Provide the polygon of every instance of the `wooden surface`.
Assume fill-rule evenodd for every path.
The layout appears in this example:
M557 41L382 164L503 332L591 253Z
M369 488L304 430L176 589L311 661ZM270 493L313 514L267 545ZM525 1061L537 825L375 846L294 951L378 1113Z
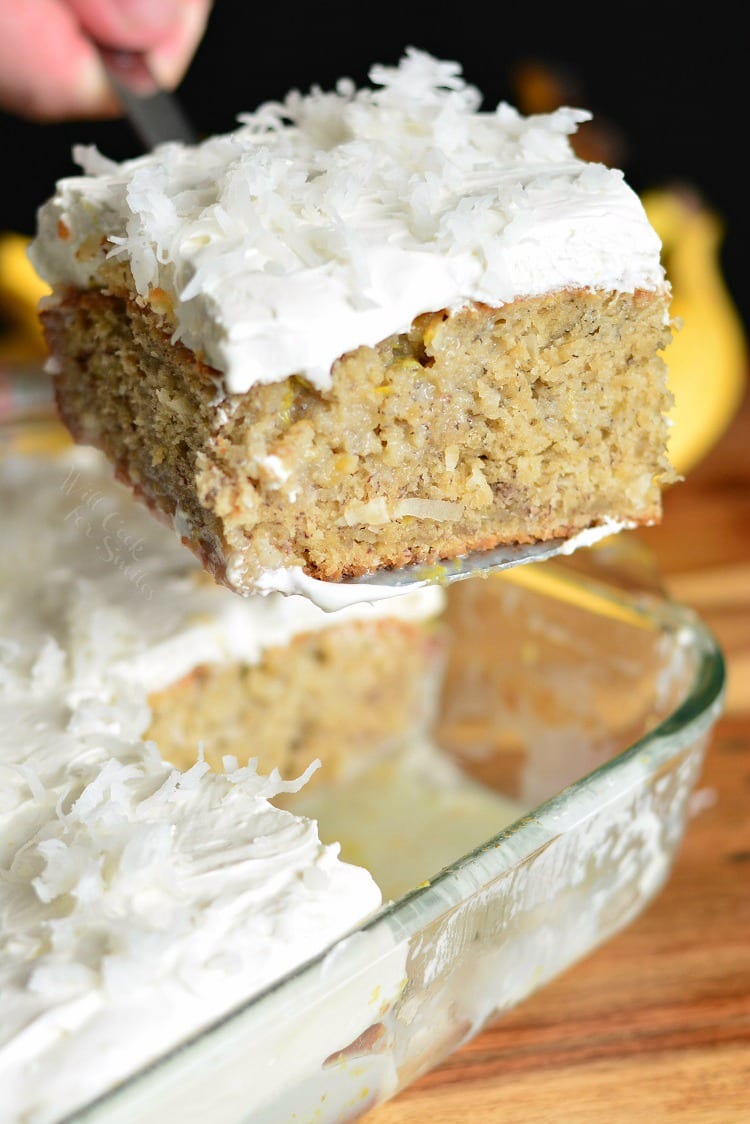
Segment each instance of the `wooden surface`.
M439 1068L366 1117L367 1124L549 1124L663 1124L750 1124L750 397L714 450L666 495L663 525L640 532L652 550L670 593L696 609L718 637L728 662L727 707L712 740L682 847L669 882L658 898L629 928L466 1045Z

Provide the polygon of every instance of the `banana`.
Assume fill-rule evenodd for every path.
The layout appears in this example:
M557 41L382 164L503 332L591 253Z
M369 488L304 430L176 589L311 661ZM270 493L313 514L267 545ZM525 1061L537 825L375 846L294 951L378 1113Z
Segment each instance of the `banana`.
M693 188L679 186L647 190L640 195L648 217L662 241L664 266L672 286L672 314L677 323L674 336L664 356L669 372L670 385L675 401L670 416L672 424L667 452L674 467L683 476L696 465L721 437L739 408L746 388L748 357L745 329L720 269L720 251L724 234L724 223Z
M0 359L15 362L31 361L42 358L46 353L38 312L39 300L51 290L39 277L27 257L28 238L14 232L0 234L0 318L4 329L0 335Z

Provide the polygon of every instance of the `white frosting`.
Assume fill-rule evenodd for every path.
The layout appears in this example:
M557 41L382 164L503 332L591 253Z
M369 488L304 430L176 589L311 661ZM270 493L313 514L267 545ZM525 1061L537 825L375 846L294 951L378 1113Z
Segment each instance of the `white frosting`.
M369 76L375 88L356 89L350 81L340 80L335 92L290 93L282 104L268 104L241 118L237 130L188 148L170 143L141 158L115 164L89 149L75 153L86 174L61 180L54 196L40 209L38 233L29 253L37 270L51 285L94 285L102 256L98 238L106 234L108 256L129 261L139 293L146 298L153 286L166 291L174 300L176 335L222 373L226 392L242 393L252 385L301 374L319 388L329 387L331 363L345 351L404 330L420 312L481 301L494 305L568 287L664 290L660 242L637 196L619 171L577 159L568 138L591 114L572 107L525 118L505 102L491 112L479 112L481 93L463 80L459 65L410 49L395 69L374 65Z
M272 596L283 595L307 599L325 612L347 612L358 605L384 606L387 601L397 607L405 595L403 586L394 585L328 581L311 577L300 567L281 568L266 570L256 579L255 588L259 594ZM435 581L414 582L415 590L440 589ZM227 571L228 580L232 581L231 561Z
M115 483L92 450L74 449L61 458L0 459L0 504L3 514L0 562L0 1060L3 1120L54 1121L331 943L377 909L382 895L367 871L340 862L338 845L322 845L315 823L272 806L270 797L297 785L257 776L253 766L214 775L200 762L185 774L169 767L143 736L150 722L145 685L198 659L255 651L268 637L288 634L290 599L278 598L281 623L273 621L275 599L242 599L201 579L189 554ZM313 607L297 603L306 627Z

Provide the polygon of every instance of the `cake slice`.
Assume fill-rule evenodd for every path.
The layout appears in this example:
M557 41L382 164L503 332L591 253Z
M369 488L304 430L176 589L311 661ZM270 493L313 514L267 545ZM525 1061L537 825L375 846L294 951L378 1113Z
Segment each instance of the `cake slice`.
M148 693L151 721L145 736L156 741L164 758L185 769L194 763L201 747L206 761L219 771L227 755L244 764L254 756L265 773L277 768L284 779L297 777L317 759L322 765L307 784L314 788L321 781L331 784L358 775L363 767L392 754L430 725L435 713L444 663L444 645L437 602L418 591L377 604L389 610L358 618L348 607L331 614L319 609L315 621L297 613L296 632L287 639L270 639L254 658L199 659L184 675ZM285 598L278 593L270 595L277 620L285 620L284 601L300 602L302 597ZM251 598L250 627L264 598Z
M242 118L234 131L189 148L174 144L117 165L92 150L76 151L84 174L63 180L41 211L31 261L54 289L41 314L51 353L60 414L76 440L103 449L121 479L178 533L216 580L243 594L275 590L328 596L339 579L414 562L436 563L475 550L659 521L663 486L674 478L666 454L669 393L663 353L671 337L670 294L656 234L621 171L577 159L569 138L590 114L573 108L525 118L505 102L489 113L457 65L410 48L395 68L373 66L369 88L341 80L334 92L293 93Z

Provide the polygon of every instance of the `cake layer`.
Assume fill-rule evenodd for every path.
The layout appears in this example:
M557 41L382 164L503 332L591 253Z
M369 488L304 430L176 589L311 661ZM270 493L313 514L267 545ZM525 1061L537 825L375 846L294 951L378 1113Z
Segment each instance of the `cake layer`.
M256 665L240 662L200 666L183 679L148 697L152 716L146 737L155 739L163 756L183 768L195 762L199 745L203 745L205 758L214 768L221 769L223 756L230 755L243 764L253 755L264 774L276 768L286 780L300 775L316 758L322 765L307 784L332 783L359 771L373 760L393 753L433 723L442 676L443 646L437 625L388 619L377 622L356 622L298 636L287 647L268 649Z
M186 347L173 345L160 317L124 294L81 292L43 314L57 366L56 384L60 412L78 441L102 447L119 473L155 511L170 520L216 579L245 594L263 582L265 574L297 568L314 578L330 580L415 561L434 562L476 549L564 537L610 520L631 524L657 522L661 513L661 486L671 476L665 453L670 398L661 351L668 339L661 296L643 291L617 294L580 291L516 301L498 310L482 307L418 317L409 333L388 338L375 348L360 348L334 363L332 388L322 392L298 378L256 387L216 404L212 374Z

